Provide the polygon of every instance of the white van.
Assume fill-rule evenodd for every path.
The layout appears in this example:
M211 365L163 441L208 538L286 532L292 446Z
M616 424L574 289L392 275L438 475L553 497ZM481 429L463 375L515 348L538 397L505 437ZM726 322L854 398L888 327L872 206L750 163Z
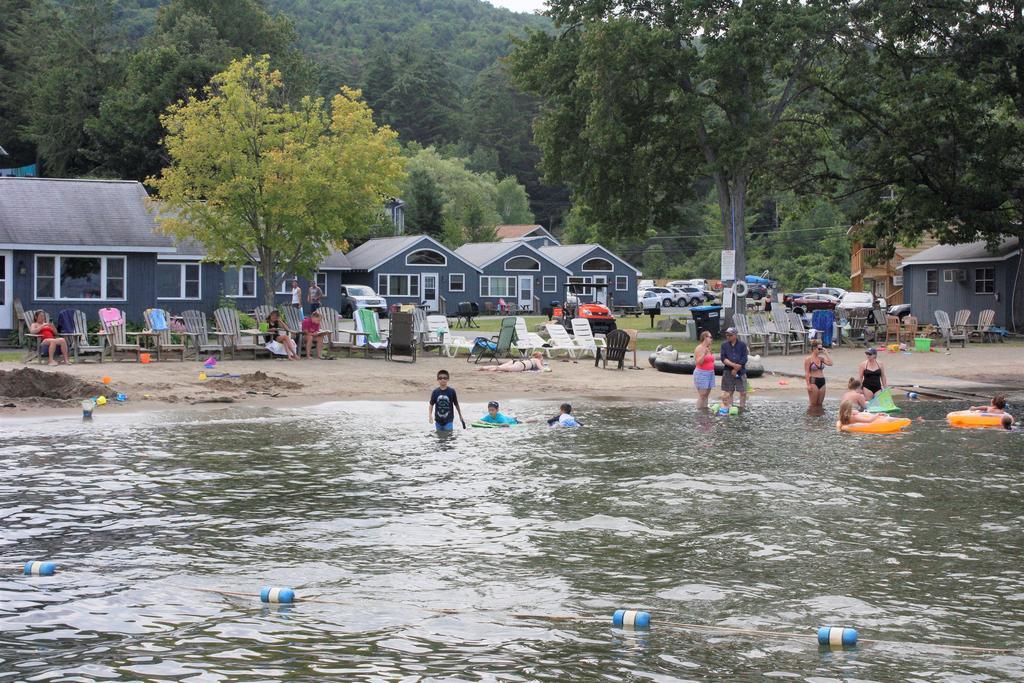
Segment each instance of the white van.
M639 281L638 286L638 290L646 290L650 289L655 286L653 279L645 279Z

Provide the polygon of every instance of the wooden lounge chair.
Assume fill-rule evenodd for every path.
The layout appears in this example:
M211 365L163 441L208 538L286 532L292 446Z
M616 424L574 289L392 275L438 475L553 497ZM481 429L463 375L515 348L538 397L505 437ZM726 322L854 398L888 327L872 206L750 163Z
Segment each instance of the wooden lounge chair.
M908 315L903 318L901 325L901 332L907 343L912 343L918 332L918 319L914 316Z
M770 324L766 314L762 313L756 313L751 316L754 328L764 341L763 343L765 355L769 355L772 348L777 347L782 352L785 350L786 344L785 340L779 335L775 326Z
M946 312L941 310L936 310L935 313L936 322L939 329L947 350L950 348L952 341L960 341L962 348L966 347L969 336L966 332L957 333L954 329Z
M232 357L240 351L252 352L254 361L258 353L270 355L270 352L262 342L244 341L241 332L238 311L233 308L217 308L214 313L219 334L226 340L226 344L231 350Z
M347 335L343 335L339 328L339 324L341 317L337 310L331 307L321 306L318 310L321 317L321 330L331 332L330 336L326 337L327 345L329 349L343 348L349 351L350 345Z
M138 342L130 343L126 340L128 335L126 331L124 322L104 322L103 325L106 341L110 348L111 360L118 360L118 355L126 355L130 356L134 355L136 362L141 361L141 355L144 350Z
M851 309L848 314L847 320L849 324L849 331L845 338L849 340L853 346L866 341L866 333L869 311L867 308Z
M85 355L97 355L101 364L107 351L105 335L96 335L97 339L96 344L90 343L86 313L80 310L74 310L74 332L64 336L69 339L69 344L72 348L76 363Z
M429 329L427 323L427 315L423 308L415 305L410 312L413 318L413 326L415 339L417 344L424 348L427 337L429 333Z
M283 319L286 327L296 342L298 349L303 349L303 335L302 330L303 316L302 309L289 305L284 307Z
M182 314L186 330L186 346L192 346L195 352L197 360L203 360L207 354L219 354L223 360L226 346L227 333L219 332L209 332L206 316L202 311L194 310L186 310Z
M261 305L254 307L253 316L257 324L267 321L268 317L275 307L267 305Z
M888 343L894 338L897 343L901 342L902 329L900 319L894 315L886 315L886 319L885 342Z
M584 353L589 353L597 359L598 350L606 346L606 339L598 338L594 336L589 320L582 318L574 318L571 322L573 333L573 340L579 349L581 358Z
M994 319L995 311L991 309L985 309L979 313L977 326L970 333L970 337L978 336L983 343L994 339L995 335L990 332Z
M628 350L631 340L630 336L626 331L617 329L607 333L605 340L607 345L595 351L595 366L596 368L600 363L605 370L609 361L617 364L619 370L623 370L624 366L625 356Z
M577 354L578 348L562 325L555 323L548 323L545 328L549 336L547 348L551 354L560 351L565 352L569 357L573 359L577 358Z
M627 349L627 353L631 353L633 362L631 368L639 370L642 369L637 363L638 329L626 328L622 330L626 332L630 339Z
M20 299L16 296L13 300L18 337L18 343L19 347L25 346L27 341L26 335L28 331L26 324L25 310Z
M971 328L969 322L972 312L970 309L961 309L956 312L953 322L952 329L955 333L961 333L969 335Z
M809 336L807 331L800 316L791 310L784 313L789 322L790 340L790 345L799 345L800 353L805 353L809 342Z
M477 339L467 361L478 363L485 357L495 361L521 355L515 347L516 335L516 321L515 317L502 318L498 334L488 340Z
M752 351L759 348L764 352L765 348L764 337L753 332L752 333L750 321L745 314L734 314L733 319L733 325L737 330L737 337L747 344L748 349Z
M169 327L170 317L168 311L161 309L147 309L144 313L147 328L152 334L157 357L158 360L164 360L164 354L180 354L180 360L185 361L186 347L184 342L178 343L174 341Z
M392 314L390 328L384 355L386 360L395 360L395 356L405 356L409 358L409 362L415 362L418 344L415 328L415 316L411 313L397 312Z
M33 361L42 362L45 360L40 354L40 347L42 339L40 335L33 334L30 332L37 310L23 310L22 315L22 319L25 327L26 352L22 362L27 363ZM44 322L50 322L49 315L44 311Z

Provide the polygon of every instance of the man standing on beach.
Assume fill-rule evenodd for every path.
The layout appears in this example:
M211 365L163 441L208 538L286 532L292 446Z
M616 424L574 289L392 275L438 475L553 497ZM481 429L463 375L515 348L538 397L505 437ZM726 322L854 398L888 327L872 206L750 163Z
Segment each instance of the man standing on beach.
M726 340L722 343L720 357L724 367L721 384L722 390L722 402L723 406L731 407L734 392L738 391L740 398L739 409L745 408L746 396L746 365L748 361L748 351L747 346L743 341L738 340L736 327L728 327L725 333Z
M319 287L314 279L310 284L308 289L307 298L309 303L310 313L317 311L320 307L323 294L323 290Z

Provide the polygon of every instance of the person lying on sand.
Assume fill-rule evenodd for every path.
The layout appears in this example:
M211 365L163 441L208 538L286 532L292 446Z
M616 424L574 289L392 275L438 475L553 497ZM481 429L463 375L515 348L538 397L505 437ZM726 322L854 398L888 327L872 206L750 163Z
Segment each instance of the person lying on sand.
M529 359L514 359L497 366L485 367L476 368L478 371L493 372L514 372L541 371L543 368L543 353L539 351L535 351Z

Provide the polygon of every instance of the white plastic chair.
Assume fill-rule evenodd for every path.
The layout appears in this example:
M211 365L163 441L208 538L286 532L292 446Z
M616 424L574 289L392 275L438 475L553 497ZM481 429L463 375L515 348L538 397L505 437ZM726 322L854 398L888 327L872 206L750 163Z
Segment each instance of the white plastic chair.
M564 351L571 358L576 359L578 348L572 338L561 324L553 323L547 323L546 328L549 335L549 344L548 348L551 353L558 351Z
M528 355L536 351L541 351L550 357L550 353L545 340L538 333L529 331L524 317L516 316L516 341L515 345L518 350Z
M589 353L596 358L598 348L606 348L606 341L602 338L596 338L593 333L592 329L588 320L584 318L574 318L571 322L573 332L574 342L580 350L581 357L583 353Z
M426 317L427 329L426 345L437 345L448 357L455 357L461 349L470 352L473 348L473 341L457 335L453 335L450 329L447 317L443 315L430 315Z

